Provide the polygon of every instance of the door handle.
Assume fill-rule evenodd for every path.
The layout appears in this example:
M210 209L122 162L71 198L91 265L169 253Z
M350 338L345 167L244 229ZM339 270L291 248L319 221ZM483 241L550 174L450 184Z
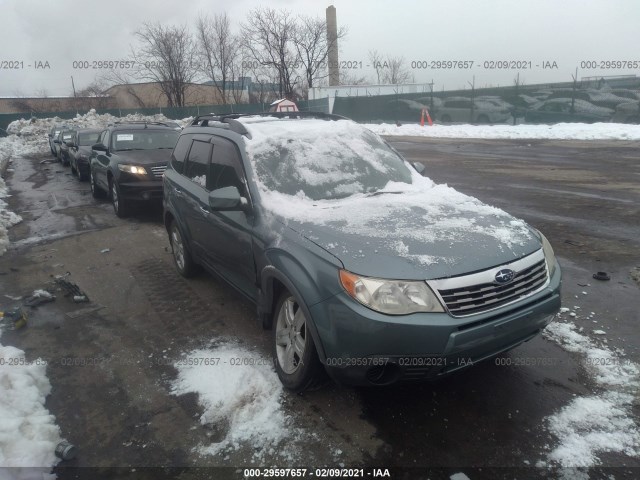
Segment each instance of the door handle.
M174 188L174 192L176 196L181 197L183 196L183 194L182 190L178 189L179 188Z
M200 211L204 214L206 215L210 215L211 212L207 209L201 206L199 206Z

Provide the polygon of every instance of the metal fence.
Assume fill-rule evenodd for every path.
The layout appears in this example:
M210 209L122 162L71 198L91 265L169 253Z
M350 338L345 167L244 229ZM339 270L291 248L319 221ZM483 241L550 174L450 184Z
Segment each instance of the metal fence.
M147 116L162 114L171 119L181 119L204 114L253 113L268 111L270 103L255 103L253 104L237 104L196 106L164 108L108 109L96 109L97 114L109 114L120 117L130 114L139 114ZM21 119L38 118L49 118L58 117L63 120L71 119L87 112L75 111L59 111L61 112L23 113L16 113L0 114L0 136L6 135L6 129L11 122ZM329 104L328 99L301 101L296 104L301 111L318 111L329 113Z

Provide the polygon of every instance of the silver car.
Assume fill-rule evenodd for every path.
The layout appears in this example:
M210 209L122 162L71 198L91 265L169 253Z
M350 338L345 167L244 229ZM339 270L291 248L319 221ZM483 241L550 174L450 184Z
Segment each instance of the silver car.
M443 123L459 122L466 123L477 123L484 124L509 122L512 118L510 109L503 106L499 106L482 100L476 99L472 102L471 98L463 97L449 97L444 99L442 106L439 109L436 116L439 121Z

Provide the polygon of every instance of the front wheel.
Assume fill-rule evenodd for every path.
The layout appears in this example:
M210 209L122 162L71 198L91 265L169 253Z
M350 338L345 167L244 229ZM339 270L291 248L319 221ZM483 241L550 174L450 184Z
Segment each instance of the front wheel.
M111 188L110 189L111 200L113 206L114 212L118 217L123 218L127 216L128 212L128 204L122 197L118 185L116 181L112 179L110 183Z
M89 178L90 182L90 187L93 198L97 198L95 199L101 198L104 196L104 192L102 190L96 183L94 173L92 169L90 172Z
M296 392L304 391L318 384L321 377L321 365L317 355L317 351L308 326L308 320L298 300L286 290L281 296L276 306L273 333L274 331L274 358L277 373L281 381L286 388Z

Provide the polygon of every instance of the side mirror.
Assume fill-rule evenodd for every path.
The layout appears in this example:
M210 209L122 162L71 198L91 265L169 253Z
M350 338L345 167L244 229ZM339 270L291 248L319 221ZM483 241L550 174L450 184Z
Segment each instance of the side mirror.
M426 168L423 163L417 162L412 162L412 165L418 173L422 174L425 170Z
M91 149L97 151L101 151L105 152L107 151L107 147L104 145L100 143L97 143L93 145L92 144Z
M235 185L214 190L209 193L209 207L214 211L244 211L248 204L247 199L241 196L239 191Z

